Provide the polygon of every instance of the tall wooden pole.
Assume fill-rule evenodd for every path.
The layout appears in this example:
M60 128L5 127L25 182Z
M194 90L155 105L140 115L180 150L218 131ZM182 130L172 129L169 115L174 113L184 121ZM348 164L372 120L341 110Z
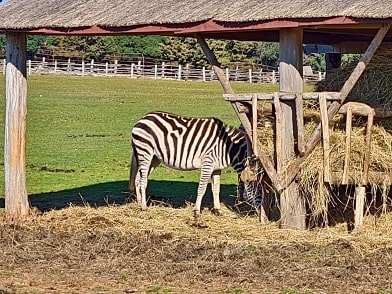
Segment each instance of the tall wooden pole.
M284 29L280 31L280 92L288 92L303 93L302 67L303 59L302 47L303 39L303 33L302 29L294 28L296 29ZM278 145L282 146L280 154L277 154L277 169L278 175L282 175L290 161L297 156L298 150L298 146L295 145L295 141L298 141L298 135L297 122L298 124L296 101L277 101L280 105L282 120L280 126L281 130L276 131L282 135L276 140L281 140ZM287 188L283 190L280 196L281 219L280 224L280 228L305 229L305 206L304 201L300 196L297 182L293 181Z
M29 214L29 206L26 185L26 138L27 90L26 67L26 34L7 34L6 39L6 58L7 62L6 69L6 106L5 129L4 160L5 182L5 210L7 219L12 220L20 219Z

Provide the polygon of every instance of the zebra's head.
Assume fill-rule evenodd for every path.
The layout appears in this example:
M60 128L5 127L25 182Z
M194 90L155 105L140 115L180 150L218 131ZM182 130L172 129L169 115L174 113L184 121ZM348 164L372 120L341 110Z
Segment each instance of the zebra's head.
M237 197L240 201L244 201L248 203L252 208L258 209L260 206L263 194L263 188L262 184L263 178L265 172L263 168L259 159L254 155L245 158L244 163L244 169L239 176L239 181L237 193Z

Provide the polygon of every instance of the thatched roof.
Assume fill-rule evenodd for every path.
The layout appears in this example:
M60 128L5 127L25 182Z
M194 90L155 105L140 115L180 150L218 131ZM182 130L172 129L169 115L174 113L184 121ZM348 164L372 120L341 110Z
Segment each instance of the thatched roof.
M0 31L20 30L32 33L38 33L111 34L115 33L140 34L171 34L188 35L196 32L205 33L208 38L231 37L226 35L245 31L249 32L248 39L264 39L275 38L268 34L282 27L294 27L301 26L310 31L317 28L317 32L334 33L338 30L344 41L347 37L339 31L343 28L358 29L357 35L362 35L356 39L367 39L367 35L374 35L373 30L367 31L363 30L376 28L383 22L392 22L392 2L383 0L298 0L294 1L280 0L269 1L263 0L196 0L189 1L167 0L154 1L142 0L111 0L11 0L7 3L0 6ZM266 31L260 36L259 31Z

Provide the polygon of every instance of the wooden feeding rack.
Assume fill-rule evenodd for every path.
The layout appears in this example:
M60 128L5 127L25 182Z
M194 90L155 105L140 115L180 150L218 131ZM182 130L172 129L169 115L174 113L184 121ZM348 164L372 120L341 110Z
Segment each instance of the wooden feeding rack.
M355 217L355 229L357 230L363 224L363 217L365 193L365 188L368 183L370 161L371 141L371 131L374 117L383 118L392 117L392 113L384 110L376 110L366 104L355 102L347 102L340 107L337 113L342 114L346 116L346 134L345 159L342 177L340 172L331 172L329 160L330 156L329 131L329 127L331 119L328 106L335 102L339 102L342 95L338 92L285 93L287 92L278 92L269 94L260 93L248 94L224 94L222 98L232 103L239 103L243 106L239 108L241 112L246 113L251 117L252 139L253 150L257 156L265 156L261 161L269 160L269 164L275 167L274 162L270 159L265 159L266 156L258 139L257 132L257 105L258 101L266 101L270 102L271 107L265 107L261 116L275 116L275 135L276 174L266 171L275 189L278 191L291 175L290 172L289 163L281 158L282 150L284 148L285 140L290 140L293 138L284 138L282 131L282 116L281 103L285 101L291 101L295 102L296 110L296 117L292 119L296 125L294 137L296 138L298 152L299 156L309 155L310 152L306 152L307 148L304 135L303 100L310 100L319 101L321 122L319 126L322 138L323 154L323 174L324 182L333 185L356 185L355 196L356 200ZM367 117L367 124L365 136L363 170L361 179L358 183L350 174L349 164L350 162L351 138L351 124L353 116L360 116ZM379 173L379 183L383 184L386 178L392 176Z

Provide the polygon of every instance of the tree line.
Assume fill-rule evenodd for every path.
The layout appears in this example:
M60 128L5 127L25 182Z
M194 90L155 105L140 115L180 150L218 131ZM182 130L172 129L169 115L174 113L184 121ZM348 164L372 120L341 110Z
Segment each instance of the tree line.
M184 65L189 64L194 67L207 66L208 62L196 39L191 38L156 36L50 36L29 35L27 41L27 53L30 60L40 54L58 57L78 58L88 61L93 59L98 62L118 60L123 61L135 61L135 59L146 58L168 61ZM207 42L215 54L223 67L227 67L235 65L239 66L257 64L274 67L278 67L279 63L279 43L269 42L237 41L233 40L208 40ZM304 65L308 65L312 66L313 70L325 71L325 60L323 54L304 54ZM5 36L0 34L0 54L4 56L5 48Z

